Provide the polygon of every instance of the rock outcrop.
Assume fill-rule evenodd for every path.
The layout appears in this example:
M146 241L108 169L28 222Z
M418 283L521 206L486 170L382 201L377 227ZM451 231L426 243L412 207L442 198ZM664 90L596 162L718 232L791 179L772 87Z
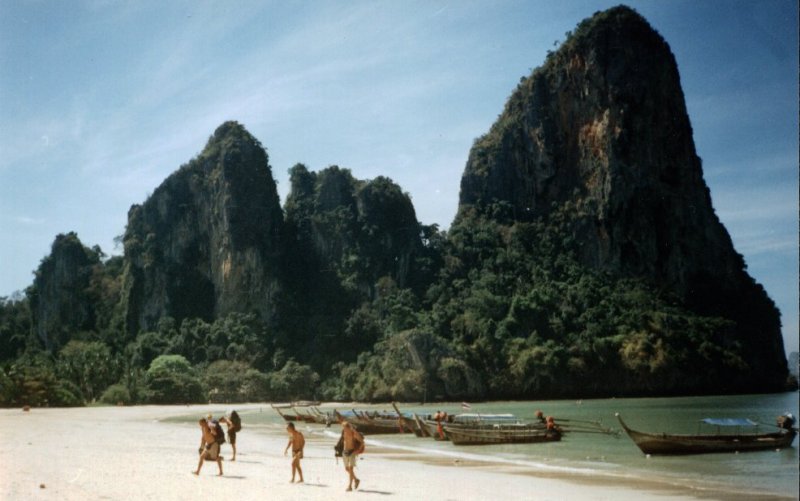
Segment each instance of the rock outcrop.
M202 318L208 320L233 312L256 312L263 321L271 321L279 285L278 273L283 217L267 154L262 145L237 122L226 122L217 129L200 155L166 179L145 203L130 208L125 236L126 273L125 292L127 329L130 333L153 328L160 318L170 316L179 321L185 318Z
M96 302L90 291L91 278L97 267L101 267L99 249L90 249L84 246L74 232L57 235L51 249L50 255L44 258L35 274L33 286L29 291L34 330L46 349L54 352L67 343L76 332L93 330L95 326L95 310Z
M695 312L732 319L737 324L725 342L744 344L755 387L774 387L785 380L786 369L778 311L761 286L746 273L743 258L733 248L732 241L714 211L693 140L676 61L666 42L637 12L622 6L598 13L581 24L556 52L549 54L544 65L522 80L489 132L474 143L462 179L458 220L469 212L493 214L513 222L544 218L568 202L576 206L573 230L581 261L587 266L622 275L645 278L659 288L670 291Z
M331 166L317 173L310 172L301 163L291 170L292 189L287 200L286 211L287 221L300 248L288 252L295 254L307 254L308 264L317 263L321 269L334 270L363 294L363 299L372 299L375 285L381 277L389 277L401 287L406 287L414 270L413 265L414 257L421 251L420 225L409 197L392 181L385 177L364 181L353 178L349 170Z

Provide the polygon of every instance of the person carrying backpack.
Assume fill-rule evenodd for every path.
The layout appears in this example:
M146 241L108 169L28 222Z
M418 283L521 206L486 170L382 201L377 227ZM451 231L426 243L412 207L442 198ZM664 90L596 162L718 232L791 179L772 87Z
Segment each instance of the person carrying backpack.
M360 479L355 476L354 469L356 465L358 455L364 452L365 446L363 435L353 428L351 424L346 421L342 422L342 434L341 438L343 453L342 451L344 465L349 477L349 483L346 491L351 491L358 488L360 484Z
M198 476L205 460L211 460L217 462L219 470L219 475L223 476L222 459L219 454L220 446L217 435L213 432L213 428L209 424L208 420L200 418L199 423L201 430L201 439L199 451L199 461L197 470L192 473Z
M236 435L241 429L241 418L235 410L232 410L229 414L229 416L220 418L220 422L225 423L227 427L228 439L233 451L233 455L231 461L235 461L237 449L236 448Z

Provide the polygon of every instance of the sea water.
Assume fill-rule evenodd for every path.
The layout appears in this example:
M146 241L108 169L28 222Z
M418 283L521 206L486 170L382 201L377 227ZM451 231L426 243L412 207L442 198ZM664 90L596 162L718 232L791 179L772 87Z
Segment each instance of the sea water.
M798 438L790 448L742 453L722 453L684 456L645 456L621 429L614 415L619 412L628 426L639 431L674 433L714 433L717 429L698 423L703 418L718 417L747 418L760 423L759 432L775 431L774 424L779 415L789 412L798 417L798 392L778 394L660 398L631 398L543 401L500 401L469 404L469 410L462 409L461 403L437 404L400 404L401 411L431 414L440 409L449 413L510 413L532 421L537 410L559 419L599 421L602 426L620 432L616 435L577 433L566 433L560 442L474 446L456 446L449 442L437 442L430 438L417 438L411 434L367 436L367 445L416 453L426 460L437 456L455 461L475 461L513 468L518 473L573 476L602 481L638 483L645 482L654 487L687 489L714 497L775 497L797 499L799 471ZM249 410L241 413L244 424L266 432L283 432L283 420L268 405L260 410ZM332 446L338 434L338 425L329 428L319 425L298 424L304 432L330 439ZM358 405L357 409L392 410L390 405ZM347 405L338 410L348 410L354 406Z

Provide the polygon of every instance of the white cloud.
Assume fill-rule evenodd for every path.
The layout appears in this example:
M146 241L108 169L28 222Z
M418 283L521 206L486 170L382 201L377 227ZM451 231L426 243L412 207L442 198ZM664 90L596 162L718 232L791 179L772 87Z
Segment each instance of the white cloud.
M17 223L25 225L40 225L45 223L47 221L43 218L37 218L26 216L16 216L11 219Z

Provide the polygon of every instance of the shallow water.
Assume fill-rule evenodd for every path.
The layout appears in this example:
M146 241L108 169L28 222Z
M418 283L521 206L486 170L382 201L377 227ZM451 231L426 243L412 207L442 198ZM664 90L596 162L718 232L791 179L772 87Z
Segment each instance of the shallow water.
M572 433L564 436L560 443L518 444L460 447L450 443L418 438L410 434L369 436L368 444L419 453L428 458L437 457L486 462L514 467L516 471L544 474L567 474L614 481L645 482L693 489L699 493L713 491L718 496L774 496L798 499L798 438L790 448L737 454L727 453L686 456L660 456L646 457L624 433L617 437L599 434ZM698 428L698 420L709 417L726 417L747 418L764 424L760 431L773 431L776 417L786 412L799 416L797 392L779 394L699 397L602 399L577 401L502 402L473 403L468 411L462 411L460 404L400 405L402 411L429 414L441 409L451 413L512 413L519 417L531 419L537 409L558 418L599 421L605 426L621 430L614 416L618 411L629 426L640 431L679 433L714 432ZM245 425L268 433L283 432L283 420L268 405L261 409L241 413ZM318 437L329 436L332 445L339 427L327 429L322 426L302 424L305 432ZM391 405L357 407L391 410Z

